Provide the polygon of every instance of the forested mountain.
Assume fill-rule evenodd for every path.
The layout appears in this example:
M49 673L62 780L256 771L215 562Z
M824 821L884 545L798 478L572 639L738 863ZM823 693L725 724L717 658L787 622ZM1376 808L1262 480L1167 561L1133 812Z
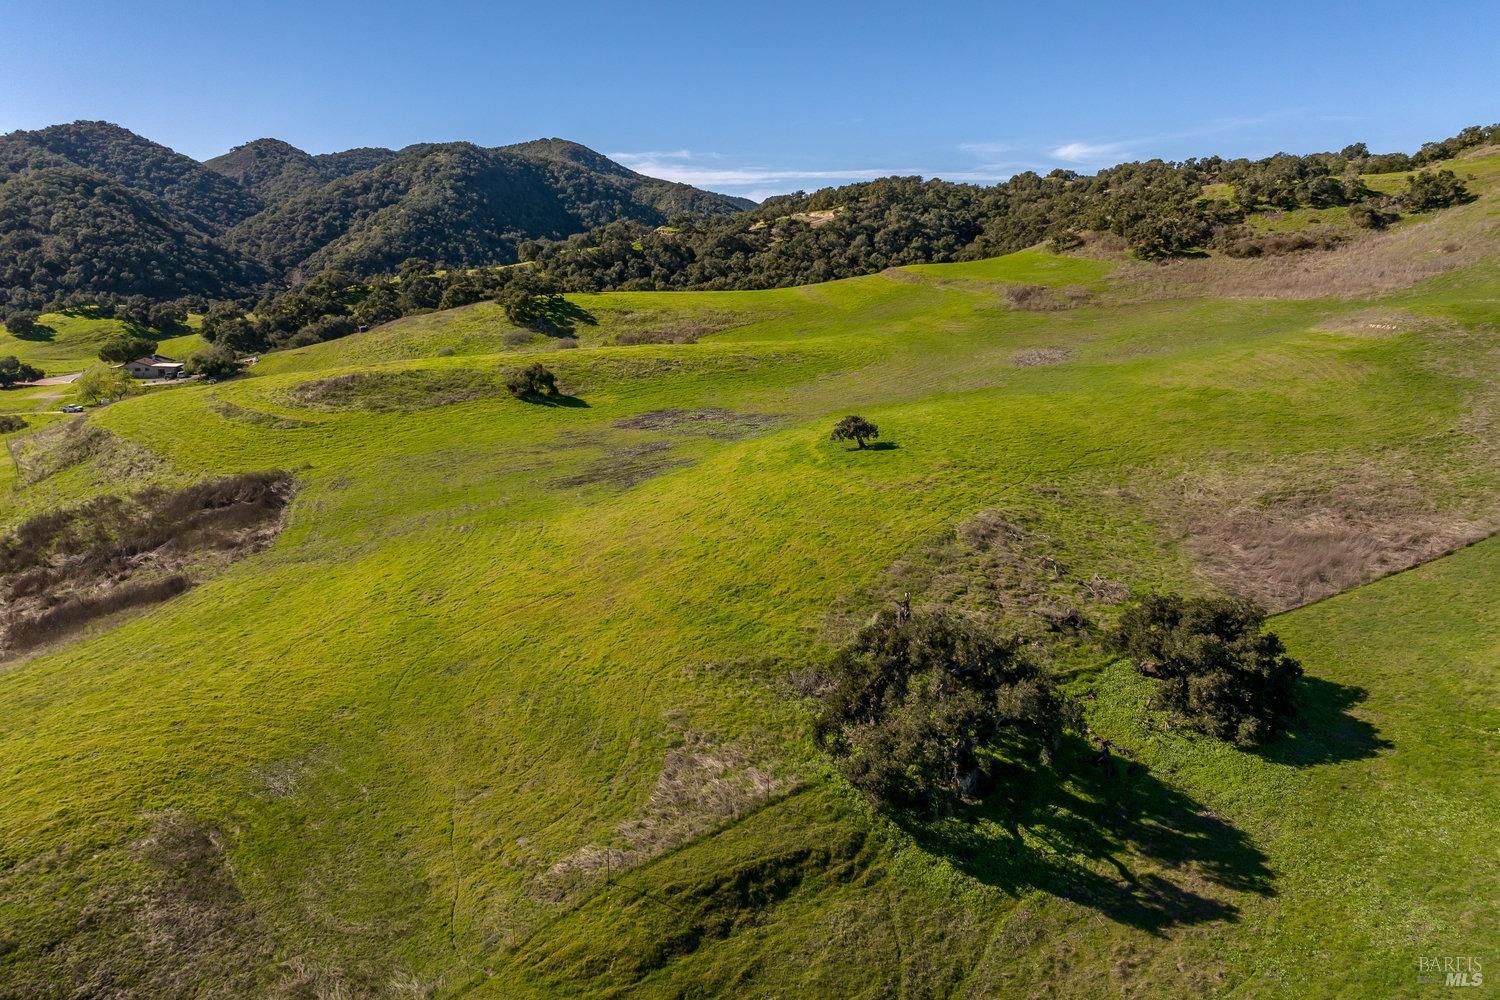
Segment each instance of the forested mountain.
M365 148L315 156L278 139L264 138L234 148L230 152L203 162L204 166L236 182L257 196L267 205L274 205L343 177L381 165L396 156L395 151L379 148Z
M286 199L225 235L228 245L296 278L332 267L364 272L388 270L411 256L467 264L514 261L518 244L530 238L558 239L624 218L655 227L679 211L722 215L740 210L742 201L638 175L583 147L557 140L489 150L465 142L409 146L384 163ZM281 151L283 177L317 167Z
M140 294L162 299L179 297L186 292L211 297L240 295L265 282L271 275L264 267L224 247L151 195L74 166L51 166L25 171L0 185L0 304L30 310L71 295Z
M757 203L749 199L707 192L686 184L660 180L637 173L580 144L557 138L548 138L500 147L498 151L522 156L540 163L549 164L565 175L572 170L619 179L634 192L636 199L655 207L668 216L683 213L719 216L735 211L754 209Z
M127 187L153 195L175 211L178 219L206 232L218 232L250 217L263 207L260 199L252 192L194 160L111 123L82 121L27 132L16 132L0 137L0 145L51 154L59 160L91 171ZM26 153L0 155L0 163L22 159Z
M275 284L299 281L331 266L369 274L389 270L410 256L470 265L514 262L520 242L535 239L557 240L623 219L654 227L681 213L712 216L738 212L752 203L640 175L578 144L552 138L490 150L467 143L421 144L398 151L368 147L315 156L277 139L258 139L203 164L106 122L77 122L0 136L0 245L8 255L0 265L0 317L94 294L144 295L160 298L243 296Z

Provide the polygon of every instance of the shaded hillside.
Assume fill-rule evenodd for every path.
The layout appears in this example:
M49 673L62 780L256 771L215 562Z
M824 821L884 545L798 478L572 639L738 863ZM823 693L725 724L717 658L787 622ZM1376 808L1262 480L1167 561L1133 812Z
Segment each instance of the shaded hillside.
M296 196L246 222L225 236L229 245L297 278L334 266L360 272L389 270L414 255L461 265L513 261L520 242L535 238L559 239L619 219L659 226L684 205L697 212L729 213L739 209L736 201L637 175L582 147L550 141L508 149L486 149L465 143L408 146L391 161ZM300 172L308 166L283 151L284 171Z
M176 212L178 219L206 232L216 232L250 217L263 207L255 194L194 160L114 124L98 121L80 121L29 132L16 132L0 137L0 146L17 146L47 153L63 161L93 171L124 186L153 195ZM17 158L16 154L0 155L0 162Z
M0 307L39 308L44 302L76 292L125 295L140 294L166 299L192 293L216 297L241 295L267 280L269 274L262 266L220 245L154 197L78 167L64 166L29 170L0 184Z

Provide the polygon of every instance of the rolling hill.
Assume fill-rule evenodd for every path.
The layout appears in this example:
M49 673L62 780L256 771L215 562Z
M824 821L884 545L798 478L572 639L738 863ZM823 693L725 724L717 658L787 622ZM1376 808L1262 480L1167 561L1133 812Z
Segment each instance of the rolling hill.
M519 242L539 237L557 239L622 218L659 226L675 211L726 214L740 209L740 201L641 176L577 145L554 140L489 150L465 142L409 147L388 161L283 201L228 233L228 244L286 274L301 278L331 267L367 273L393 270L403 259L414 256L465 264L514 261Z
M911 267L821 284L759 290L572 294L576 345L514 328L491 302L409 317L337 340L266 356L250 377L130 397L70 425L8 434L13 461L0 523L82 508L137 518L127 501L226 481L255 498L290 476L285 510L196 555L187 542L139 565L185 576L176 597L100 614L0 667L0 996L745 997L1417 996L1420 957L1492 954L1499 941L1497 707L1500 703L1500 459L1495 450L1500 322L1500 155L1458 160L1479 198L1318 254L1142 262L1098 246ZM883 815L840 780L810 738L809 666L900 595L1019 635L1080 704L1090 733L1115 748L1110 770L1082 734L947 817ZM1151 683L1098 642L1132 588L1254 593L1303 669L1292 731L1249 751L1173 729L1150 707ZM390 160L425 183L380 177L441 207L457 185L535 176L473 148L440 147ZM504 374L535 361L556 372L564 393L549 406L512 398ZM878 423L884 448L856 451L828 439L833 421L851 412Z
M255 194L196 161L112 123L81 121L29 132L21 131L0 136L0 162L20 153L6 153L5 146L41 152L98 175L128 189L149 194L173 210L175 220L207 233L217 233L252 216L264 206Z

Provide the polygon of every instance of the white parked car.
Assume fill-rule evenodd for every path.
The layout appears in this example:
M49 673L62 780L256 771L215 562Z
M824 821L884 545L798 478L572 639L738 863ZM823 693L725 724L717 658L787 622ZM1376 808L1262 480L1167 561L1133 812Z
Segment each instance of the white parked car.
M84 412L84 406L77 404L67 404L61 407L61 411L65 413L80 413Z

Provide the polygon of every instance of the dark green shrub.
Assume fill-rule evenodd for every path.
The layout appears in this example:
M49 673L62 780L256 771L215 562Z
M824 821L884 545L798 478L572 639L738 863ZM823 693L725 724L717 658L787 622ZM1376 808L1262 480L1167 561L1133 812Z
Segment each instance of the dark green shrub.
M1356 226L1369 229L1382 229L1398 219L1398 213L1383 206L1379 200L1369 199L1351 205L1349 211L1350 221Z
M243 365L238 359L234 351L220 343L195 354L189 358L184 367L187 374L222 380L238 375L243 369Z
M555 374L539 363L534 363L525 368L512 370L506 377L506 388L516 399L533 400L557 396L559 392Z
M1061 230L1050 236L1047 242L1047 248L1050 252L1060 254L1081 247L1084 241L1077 232L1070 230Z
M1061 724L1061 702L1041 667L1021 653L1016 640L1000 640L968 620L943 614L910 616L892 611L880 613L831 658L826 668L826 688L814 726L815 741L832 756L845 778L879 806L927 806L941 813L966 792L977 790L984 770L985 751L1003 742L1011 746L1049 747Z
M99 348L98 356L102 361L121 364L154 354L156 349L156 341L124 332L111 335Z
M1260 742L1285 727L1293 714L1293 688L1302 671L1299 662L1289 657L1275 633L1262 633L1265 613L1250 602L1227 598L1191 598L1176 594L1152 594L1139 599L1125 612L1113 636L1114 647L1134 659L1136 671L1160 681L1155 700L1189 727L1216 738L1244 745Z
M15 356L7 356L0 359L0 388L8 389L17 383L32 382L43 377L42 370L21 361Z
M1422 171L1408 176L1406 188L1400 196L1403 207L1412 212L1430 211L1470 201L1472 197L1463 183L1451 170L1443 169L1434 171Z
M25 337L31 334L36 330L39 317L37 313L29 310L17 310L3 317L3 321L7 330L15 337Z

